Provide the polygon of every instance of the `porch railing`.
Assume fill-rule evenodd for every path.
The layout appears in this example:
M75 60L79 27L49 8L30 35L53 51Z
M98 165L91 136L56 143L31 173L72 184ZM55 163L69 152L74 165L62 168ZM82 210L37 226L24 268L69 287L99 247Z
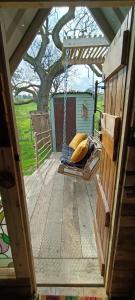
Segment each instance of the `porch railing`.
M35 150L36 166L37 168L44 162L47 157L51 154L52 150L52 142L51 133L51 129L38 133L35 133Z

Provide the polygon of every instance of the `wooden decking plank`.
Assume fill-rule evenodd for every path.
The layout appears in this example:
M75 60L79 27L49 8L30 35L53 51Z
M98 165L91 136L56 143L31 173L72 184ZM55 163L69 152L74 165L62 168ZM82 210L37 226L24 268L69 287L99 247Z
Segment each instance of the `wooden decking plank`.
M90 206L89 199L87 193L85 184L81 181L80 183L79 180L76 184L75 196L77 200L78 206L79 221L80 227L81 241L83 257L97 257L97 252L96 248L95 237L93 227L93 214Z
M55 162L55 159L47 159L43 165L41 167L40 172L43 179L43 181L48 171L52 166Z
M43 178L41 177L44 172L46 175L46 172L48 169L50 163L52 163L52 160L48 159L49 160L46 160L44 164L31 175L30 176L24 176L24 181L25 187L26 196L29 196L29 193L33 192L32 191L32 186L33 186L35 181L37 178L38 177ZM25 178L26 177L26 180Z
M93 215L95 214L96 210L96 185L94 180L90 180L92 181L85 183L87 191L89 198L90 204L92 209Z
M36 180L37 172L35 172L31 175L30 176L30 177L28 181L29 182L26 182L25 186L25 190L26 196L27 198L27 195L31 188L35 180Z
M39 171L37 170L35 175L34 173L34 177L32 177L31 189L29 190L26 196L27 200L27 204L28 210L29 220L31 219L33 212L39 197L39 194L41 190L44 183L45 177L46 176L48 171L50 167L50 162L49 160L49 165L47 164L45 164L46 166L43 165L43 169L44 171L43 173L44 175L41 174L41 170ZM54 162L53 160L51 163L51 167Z
M54 166L48 171L48 173L47 177L46 177L39 196L36 205L30 224L31 235L32 239L32 244L34 255L34 257L38 257L40 252L41 245L43 237L44 229L45 229L48 212L50 202L52 194L52 192L54 181L54 175L56 171L58 164L56 160L56 163L52 165Z
M40 258L34 260L35 266L36 280L37 284L47 284L51 283L52 285L59 284L67 284L80 285L82 284L87 285L85 284L93 285L91 284L103 285L103 280L100 274L98 259L40 259Z
M71 258L75 258L79 257L82 258L82 252L81 245L80 232L78 214L77 204L76 200L74 196L74 182L73 178L72 178L65 176L64 181L64 190L63 211L63 216L62 231L61 252L61 257L64 258L68 257Z
M37 202L39 197L40 192L42 188L43 184L40 176L37 176L34 182L33 183L33 184L30 191L28 192L27 197L27 205L28 209L29 221L31 218L33 213Z
M56 173L53 187L52 192L52 196L50 202L47 218L46 223L45 232L44 230L42 245L41 243L40 257L54 258L59 257L60 259L61 249L61 233L62 221L63 201L63 193L64 181L64 177L57 173Z
M28 175L26 176L27 175L23 176L25 186L26 184L27 186L28 181L29 181L31 176Z

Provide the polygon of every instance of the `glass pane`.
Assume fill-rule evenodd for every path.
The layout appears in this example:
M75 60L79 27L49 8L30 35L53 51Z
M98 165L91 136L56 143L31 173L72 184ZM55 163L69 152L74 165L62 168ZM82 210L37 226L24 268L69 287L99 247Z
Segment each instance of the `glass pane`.
M4 212L3 208L1 194L0 196L0 268L13 268L13 262L12 255L11 251L10 242L9 236L7 230L6 222L4 214Z

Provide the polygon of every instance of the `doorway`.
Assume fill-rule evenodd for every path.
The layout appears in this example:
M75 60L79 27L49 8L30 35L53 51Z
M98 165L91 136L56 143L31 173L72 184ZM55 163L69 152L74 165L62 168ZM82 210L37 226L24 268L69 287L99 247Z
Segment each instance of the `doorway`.
M22 225L24 225L21 227L25 230L23 231L27 231L26 229L28 224L24 222ZM15 169L14 167L15 177L15 178L18 176L16 175L18 168L17 170L17 165ZM23 208L24 214L25 216L26 211L24 206ZM29 233L27 237L28 241L28 246L29 244ZM28 263L28 256L27 257L28 253L26 256L27 260L25 261ZM24 273L23 272L22 270L22 274L26 273L25 272L28 274L27 271L26 269ZM48 185L50 181L49 181L48 177L46 177L48 181L47 183ZM37 225L35 221L35 224L33 221L33 225L35 226ZM13 156L11 156L11 157L13 158L13 162L14 160ZM52 174L52 172L50 175L51 178ZM9 126L8 129L10 132ZM10 148L10 145L7 146ZM17 158L16 156L16 160L17 162ZM34 200L34 196L33 194L33 198ZM37 246L38 248L38 244L37 242ZM29 273L29 277L30 279L30 275ZM29 256L31 257L30 253ZM16 258L14 255L15 259L16 259ZM11 153L12 155L12 150ZM44 192L45 194L45 189ZM21 190L20 193L21 195ZM19 195L18 198L19 200ZM20 204L19 202L18 205ZM30 268L30 265L28 264L29 265ZM14 149L15 151L15 148ZM19 186L19 183L18 184ZM55 190L54 191L55 193ZM49 229L49 226L48 227ZM25 245L25 242L24 243ZM25 249L26 251L26 248ZM32 266L32 263L31 264Z

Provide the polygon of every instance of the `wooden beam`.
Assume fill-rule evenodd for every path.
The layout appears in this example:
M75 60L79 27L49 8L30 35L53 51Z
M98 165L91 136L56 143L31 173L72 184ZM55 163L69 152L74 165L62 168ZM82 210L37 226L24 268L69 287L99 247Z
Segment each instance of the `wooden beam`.
M131 24L131 9L125 20L114 39L109 48L109 50L106 56L106 58L103 67L103 72L105 79L106 79L111 76L124 66L127 64L128 50L128 45L130 37L130 33L129 32Z
M18 25L21 21L26 11L25 9L22 9L18 10L14 17L9 25L9 26L6 32L6 39L7 43L8 43L12 36Z
M118 8L112 8L114 12L117 17L118 21L122 24L124 17L121 10Z
M96 58L82 58L78 59L78 57L74 58L72 60L72 57L69 61L69 65L78 65L85 64L89 65L94 64L103 64L104 60L104 58L98 58L100 59ZM63 59L63 64L65 64L65 62Z
M101 10L96 10L98 9L91 8L90 11L93 17L99 26L101 30L105 35L108 41L111 42L112 42L113 38L114 40L115 34L115 33L113 29L106 18Z
M24 34L24 35L19 44L15 50L9 61L10 63L10 69L12 75L13 73L17 67L21 60L24 54L27 50L31 44L35 36L45 19L48 15L50 11L50 9L39 9L37 13L33 20L29 26L27 30Z
M25 1L23 0L17 1L12 0L6 1L2 0L4 1L0 1L0 7L3 8L27 8L49 8L55 6L71 6L75 7L80 6L85 6L93 8L112 7L123 7L131 6L135 5L135 0L83 0L83 2L79 0L54 0L43 0L37 1L38 0L29 1Z
M87 37L89 38L82 37L78 38L64 39L63 42L63 47L68 48L83 48L94 47L105 46L109 46L109 44L107 40L103 37L102 36L100 37Z

